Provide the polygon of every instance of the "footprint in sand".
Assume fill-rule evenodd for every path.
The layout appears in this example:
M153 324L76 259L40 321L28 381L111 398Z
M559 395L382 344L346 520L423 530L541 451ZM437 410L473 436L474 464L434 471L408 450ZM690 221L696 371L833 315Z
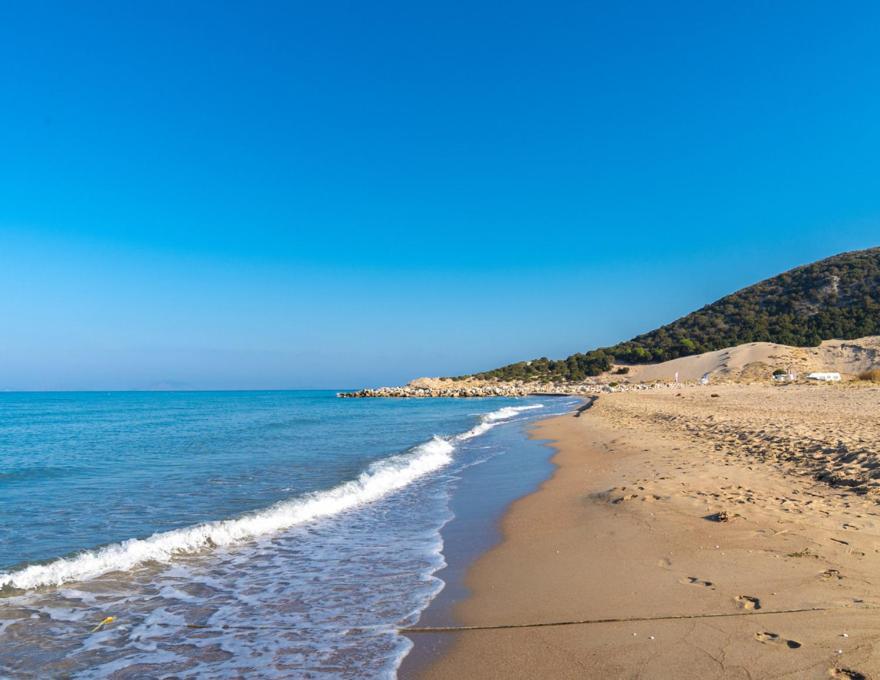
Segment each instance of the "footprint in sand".
M791 649L798 649L803 645L795 640L786 640L776 633L766 632L759 632L755 634L755 639L761 643L770 644L783 644Z
M829 670L828 674L830 678L842 680L868 680L868 676L855 670L844 668L833 668Z
M740 595L735 598L735 600L740 608L748 610L757 610L761 609L760 600L756 597L744 595Z
M713 588L714 586L713 582L701 579L697 577L689 576L682 580L681 583L689 585L693 585L710 588Z

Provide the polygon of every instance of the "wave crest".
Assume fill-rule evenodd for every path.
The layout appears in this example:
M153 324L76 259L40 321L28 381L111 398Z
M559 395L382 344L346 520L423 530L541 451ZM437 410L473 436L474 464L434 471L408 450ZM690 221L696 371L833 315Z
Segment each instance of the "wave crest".
M167 562L178 554L193 553L213 547L230 545L317 519L330 516L379 499L450 463L456 442L464 441L483 434L500 422L511 418L523 411L544 406L539 404L519 407L506 407L482 416L479 424L470 430L448 439L436 436L409 451L374 462L355 479L331 488L277 503L265 509L231 519L214 521L172 531L157 533L142 539L130 539L101 548L84 552L68 558L60 558L45 564L30 565L19 570L0 574L0 589L30 589L92 578L114 571L124 571L148 562Z

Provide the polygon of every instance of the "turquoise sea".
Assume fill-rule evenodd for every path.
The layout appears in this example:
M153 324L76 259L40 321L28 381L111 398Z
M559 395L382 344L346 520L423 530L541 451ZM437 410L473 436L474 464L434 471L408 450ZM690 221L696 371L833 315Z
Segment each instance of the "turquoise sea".
M469 469L525 445L524 426L529 420L569 410L576 401L567 398L511 399L341 400L331 392L0 393L0 677L132 678L137 677L392 677L411 643L396 630L413 624L444 584L434 573L444 565L442 529L453 516L453 496Z

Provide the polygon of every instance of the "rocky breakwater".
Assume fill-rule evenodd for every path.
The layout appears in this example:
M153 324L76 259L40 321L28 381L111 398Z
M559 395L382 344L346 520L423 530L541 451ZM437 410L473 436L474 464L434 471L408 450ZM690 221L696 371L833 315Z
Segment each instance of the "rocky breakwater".
M423 378L402 386L372 388L349 392L337 393L340 398L443 398L518 397L534 395L587 395L622 390L639 389L635 386L599 383L526 382L522 381L508 382Z
M460 398L468 398L494 396L506 396L510 397L525 396L539 392L522 386L503 385L470 387L461 386L461 387L452 386L440 388L417 387L407 386L383 387L372 389L364 389L353 392L340 393L336 396L343 398L437 398L441 397ZM560 395L564 392L555 392ZM542 391L543 394L550 393Z
M583 395L594 395L602 393L673 389L679 389L684 385L703 387L695 382L681 383L656 381L648 383L627 383L592 381L576 382L563 382L493 381L468 378L461 379L443 378L421 378L402 386L371 388L350 392L341 392L336 395L341 398L444 398L517 397L536 395L558 396Z

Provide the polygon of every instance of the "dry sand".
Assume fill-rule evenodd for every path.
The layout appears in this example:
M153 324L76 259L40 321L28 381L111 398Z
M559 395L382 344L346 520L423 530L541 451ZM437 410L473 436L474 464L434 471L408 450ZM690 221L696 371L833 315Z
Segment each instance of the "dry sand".
M880 336L871 336L855 340L830 340L822 342L818 347L796 347L766 342L756 342L654 364L634 365L629 367L629 373L623 377L606 374L609 380L624 380L628 382L664 381L672 380L677 372L681 381L695 381L707 373L715 381L739 382L768 381L775 369L790 370L800 375L816 371L826 371L839 372L845 376L854 377L862 372L880 365Z
M463 625L489 627L465 632L411 634L417 645L431 645L431 636L450 636L449 651L420 672L424 678L880 678L880 510L876 488L880 398L879 388L832 385L772 387L732 385L602 396L590 411L543 421L534 436L555 440L557 472L538 492L515 502L503 521L504 542L477 560L467 579L474 595L457 607L456 615Z

